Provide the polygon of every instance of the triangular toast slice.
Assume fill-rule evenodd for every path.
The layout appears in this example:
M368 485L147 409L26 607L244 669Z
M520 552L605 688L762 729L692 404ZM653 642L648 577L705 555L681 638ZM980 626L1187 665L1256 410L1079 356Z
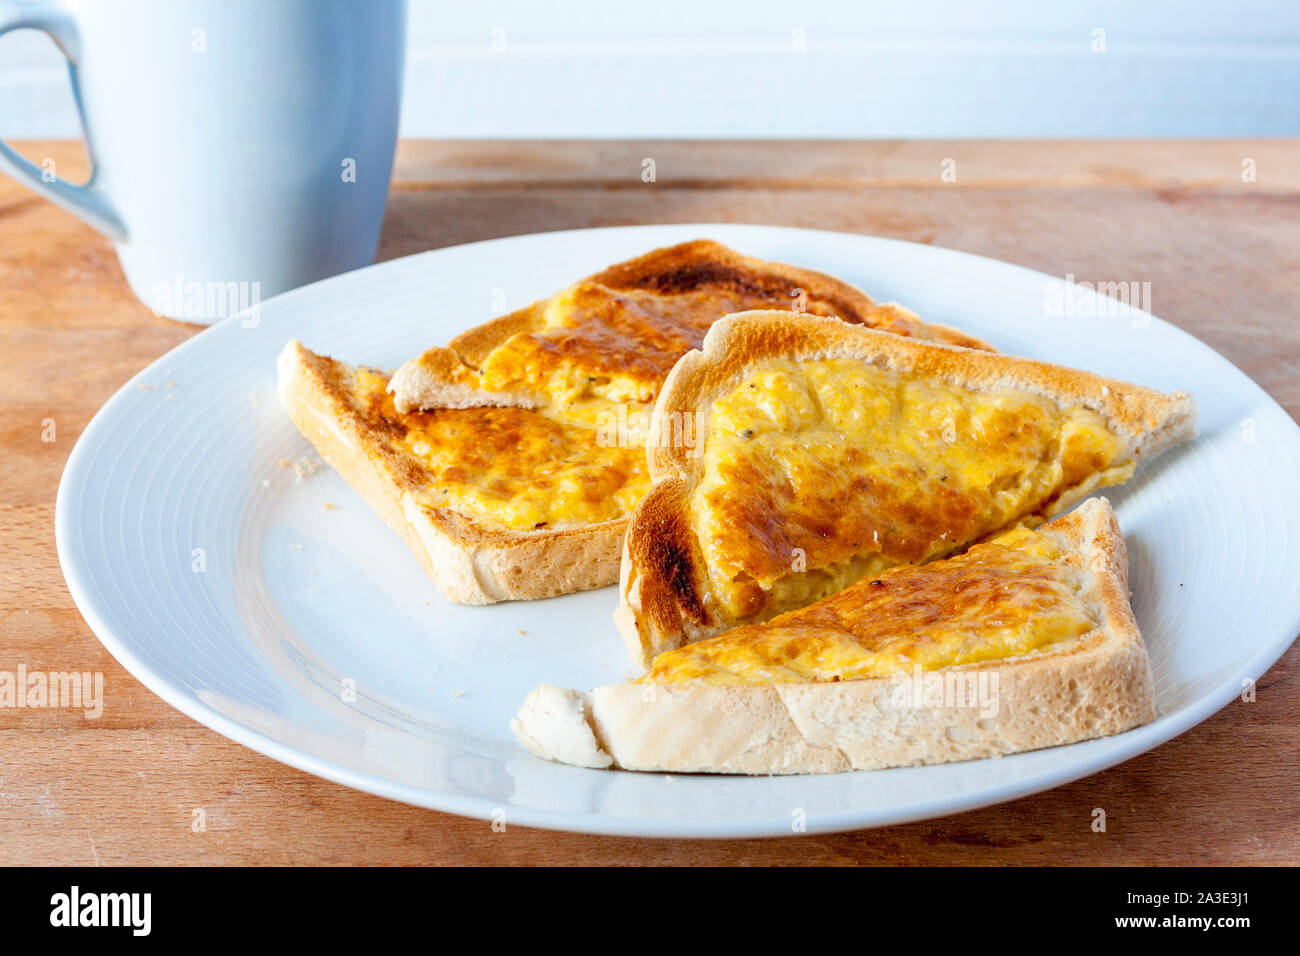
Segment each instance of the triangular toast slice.
M925 322L898 304L879 304L851 284L816 271L744 256L713 240L698 240L660 249L604 269L554 295L461 334L444 347L431 348L395 372L391 386L398 410L502 405L534 408L594 400L650 406L670 369L683 354L700 345L710 325L725 314L752 309L801 310L907 336L987 349L987 344L951 327Z
M511 726L520 741L540 757L588 767L651 771L756 774L820 773L938 763L1004 755L1118 733L1151 721L1156 713L1147 653L1129 604L1126 548L1108 501L1096 497L1035 531L1021 526L955 556L920 566L897 566L810 606L662 654L640 681L582 692L545 685L530 694Z
M920 563L953 553L1018 522L1036 523L1067 508L1097 488L1126 481L1139 463L1194 433L1195 405L1188 393L1169 394L1036 361L888 335L825 318L770 311L736 314L713 324L701 350L685 355L666 380L649 425L648 460L653 487L634 513L625 543L617 620L638 665L671 648L803 606L894 565Z
M393 406L386 373L320 356L293 340L279 357L279 393L292 421L322 455L407 544L449 599L466 604L541 598L608 585L616 579L626 518L648 485L642 448L599 443L594 431L517 408L482 408L401 413Z

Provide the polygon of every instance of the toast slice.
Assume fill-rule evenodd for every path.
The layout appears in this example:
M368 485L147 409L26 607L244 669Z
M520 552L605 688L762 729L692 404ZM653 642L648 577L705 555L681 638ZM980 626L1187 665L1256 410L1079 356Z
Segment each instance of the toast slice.
M278 359L278 392L293 422L323 456L407 544L444 593L453 601L469 604L540 598L607 585L616 579L622 538L635 491L645 485L644 454L638 449L596 445L591 431L569 427L519 408L478 408L455 412L399 413L387 391L388 377L377 370L354 367L314 353L293 340ZM563 505L583 521L554 523L548 509ZM504 527L495 516L516 516L521 527ZM538 494L559 488L550 500Z
M649 406L674 363L687 351L699 347L709 326L724 314L753 309L790 309L828 316L907 336L988 350L987 344L953 328L924 322L899 304L879 304L851 284L815 271L747 257L711 240L698 240L656 250L605 269L552 296L470 330L404 364L393 376L391 387L399 410L497 405L541 408L592 399Z
M1172 395L1036 361L888 335L828 318L769 311L737 314L713 324L700 351L689 353L675 366L659 395L648 429L648 465L653 488L640 502L629 525L622 562L618 622L634 661L643 667L664 651L803 606L896 564L917 564L950 554L1018 522L1034 524L1073 505L1096 488L1126 481L1139 463L1194 433L1195 404L1186 392Z
M583 692L543 685L529 695L511 726L518 739L539 757L587 767L666 772L753 774L823 773L949 762L1004 755L1119 733L1153 720L1156 712L1148 656L1130 606L1126 548L1108 501L1096 497L1037 530L1017 527L960 555L921 566L898 566L808 607L662 654L640 681Z

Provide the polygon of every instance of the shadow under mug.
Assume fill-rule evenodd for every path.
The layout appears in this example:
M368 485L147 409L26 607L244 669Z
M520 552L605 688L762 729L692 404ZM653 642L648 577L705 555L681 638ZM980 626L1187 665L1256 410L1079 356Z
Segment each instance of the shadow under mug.
M406 0L98 0L65 3L0 1L0 33L29 27L48 33L67 59L73 95L80 115L92 174L83 186L59 179L52 159L34 165L0 142L0 169L112 238L131 291L157 314L205 325L257 307L261 299L374 261L396 146L405 53Z

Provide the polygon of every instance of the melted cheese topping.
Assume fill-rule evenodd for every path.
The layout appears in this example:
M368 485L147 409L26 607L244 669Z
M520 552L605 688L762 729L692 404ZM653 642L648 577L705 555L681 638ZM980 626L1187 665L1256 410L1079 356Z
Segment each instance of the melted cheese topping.
M723 618L758 621L829 595L857 580L898 564L917 564L952 552L1023 519L1038 519L1064 491L1082 484L1117 484L1132 475L1133 461L1117 461L1125 449L1096 413L1082 407L1060 408L1043 398L1015 389L980 394L935 380L909 379L860 361L838 359L801 363L776 361L756 372L713 406L704 453L704 471L691 500L691 518L703 554L709 588L719 601Z
M787 308L791 300L756 290L750 292L697 289L668 295L647 289L616 290L587 281L567 289L544 304L540 328L514 335L490 353L481 369L480 387L496 392L530 388L559 403L594 396L614 402L652 403L667 373L684 353L700 346L709 327L721 316L748 309ZM821 303L811 302L808 311L831 314Z
M371 369L358 369L354 382L354 396L371 421L383 426L394 447L417 461L421 471L419 496L424 506L457 512L483 526L499 529L534 530L605 521L629 515L649 487L642 434L636 433L637 414L648 415L648 409L633 409L632 420L620 434L618 417L609 420L607 403L578 403L561 415L510 407L446 409L404 414L397 411L387 390L388 377Z
M1020 656L1075 640L1096 628L1101 623L1082 599L1083 571L1064 561L1062 543L1051 534L1019 527L958 556L917 567L898 567L858 583L832 597L761 624L748 626L659 655L641 682L775 683L840 681L906 675L918 666L925 671Z

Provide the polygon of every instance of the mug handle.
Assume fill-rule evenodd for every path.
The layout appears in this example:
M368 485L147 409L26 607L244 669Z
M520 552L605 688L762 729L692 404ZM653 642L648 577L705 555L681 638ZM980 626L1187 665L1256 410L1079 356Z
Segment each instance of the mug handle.
M51 37L67 60L73 96L86 140L86 149L91 165L91 176L84 185L79 186L58 178L47 179L45 171L20 155L0 139L0 169L23 185L41 194L117 242L125 242L128 232L118 212L96 183L96 166L93 148L88 136L79 83L77 63L80 51L80 37L71 13L49 2L18 2L14 0L0 0L0 36L13 30L27 28L41 30Z

